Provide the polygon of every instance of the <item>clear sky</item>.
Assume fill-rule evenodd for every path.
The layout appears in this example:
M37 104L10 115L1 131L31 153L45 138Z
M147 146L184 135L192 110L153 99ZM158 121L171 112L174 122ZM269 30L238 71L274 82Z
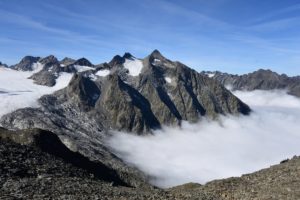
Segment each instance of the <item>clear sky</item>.
M130 52L137 57L145 57L155 49L159 50L167 57L173 60L178 60L199 71L204 70L219 70L234 73L246 73L261 68L268 68L281 73L285 72L290 75L300 75L300 0L0 0L0 61L9 64L13 64L19 61L24 55L45 56L52 54L60 59L66 56L75 58L86 57L95 64L109 61L114 55Z

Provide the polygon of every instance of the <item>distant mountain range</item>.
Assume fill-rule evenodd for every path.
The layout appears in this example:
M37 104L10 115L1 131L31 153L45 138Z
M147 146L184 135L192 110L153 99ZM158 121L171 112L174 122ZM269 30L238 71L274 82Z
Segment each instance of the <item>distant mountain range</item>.
M205 75L215 80L228 87L232 90L245 90L250 91L259 89L262 90L269 90L280 89L287 90L288 93L295 96L300 97L300 76L290 77L284 74L279 74L270 70L259 69L259 70L248 74L240 75L235 75L221 72L217 71L204 71L200 73Z

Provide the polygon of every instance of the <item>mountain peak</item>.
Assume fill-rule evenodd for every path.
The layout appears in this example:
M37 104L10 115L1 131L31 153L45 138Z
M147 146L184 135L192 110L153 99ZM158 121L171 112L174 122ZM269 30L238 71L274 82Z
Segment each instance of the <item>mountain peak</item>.
M33 67L32 67L34 63L38 62L40 59L40 57L26 56L17 64L12 66L13 69L24 71L32 71L33 69Z
M92 63L90 61L83 57L84 58L81 58L77 60L73 63L74 65L87 66L92 66Z
M119 55L114 56L113 58L109 63L109 65L113 66L116 65L123 64L125 62L125 58L124 57L126 53L125 53L123 57L122 57Z
M131 56L133 55L128 52L124 52L126 53L123 55L123 58L127 59L131 59L135 56Z
M165 59L165 58L156 48L150 55L150 57L158 59Z
M58 62L57 58L53 55L50 55L46 57L39 60L39 62L43 64L52 63L57 63Z
M76 60L68 57L66 57L60 61L60 64L67 65L73 64Z

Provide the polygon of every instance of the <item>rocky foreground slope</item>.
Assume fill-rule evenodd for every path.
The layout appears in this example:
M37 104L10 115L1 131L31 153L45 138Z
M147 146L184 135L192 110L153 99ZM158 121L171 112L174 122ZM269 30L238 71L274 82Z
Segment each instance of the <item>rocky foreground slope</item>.
M233 90L246 90L250 91L258 89L263 90L272 90L276 89L287 90L289 94L295 96L300 97L300 76L290 77L284 74L279 74L270 70L259 69L260 70L250 73L242 75L236 75L224 73L218 71L212 72L204 71L200 73L218 81L225 86L229 86Z
M18 131L14 132L3 129L0 129L0 199L183 199L200 199L204 200L227 199L300 199L300 157L295 157L290 160L286 160L279 164L263 170L237 178L232 178L221 180L212 181L204 185L190 183L165 190L153 187L147 184L133 186L127 183L125 178L118 175L114 170L107 168L97 161L92 161L81 155L75 152L70 151L59 139L56 135L51 132L37 129Z

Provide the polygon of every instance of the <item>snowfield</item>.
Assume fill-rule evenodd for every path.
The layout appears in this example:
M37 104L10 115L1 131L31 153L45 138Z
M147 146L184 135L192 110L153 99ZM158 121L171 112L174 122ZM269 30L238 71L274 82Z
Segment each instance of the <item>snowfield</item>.
M56 86L52 87L43 86L34 84L32 79L28 79L31 75L39 70L41 66L37 65L35 71L31 72L25 72L13 70L6 68L0 68L0 117L17 109L27 107L38 107L38 103L37 100L43 95L52 93L67 86L72 77L72 74L65 73L61 73L57 80Z
M96 70L92 67L87 66L75 65L74 65L74 67L77 71L78 72L82 72L90 70Z
M143 66L143 64L141 60L133 58L134 59L126 59L124 64L123 64L125 68L129 70L129 75L133 76L137 76L141 73Z
M102 70L97 71L95 75L104 77L110 74L110 70L106 69Z

